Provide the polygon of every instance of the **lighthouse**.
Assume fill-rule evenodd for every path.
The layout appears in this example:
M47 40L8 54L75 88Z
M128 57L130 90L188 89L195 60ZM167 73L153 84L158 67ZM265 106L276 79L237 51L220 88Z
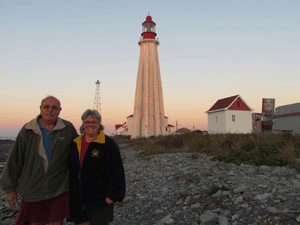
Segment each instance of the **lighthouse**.
M142 25L142 29L141 38L139 42L140 52L137 76L134 109L131 129L131 138L147 137L165 135L166 133L166 125L164 111L163 95L162 88L158 52L158 48L159 42L156 38L156 24L150 15L148 15Z

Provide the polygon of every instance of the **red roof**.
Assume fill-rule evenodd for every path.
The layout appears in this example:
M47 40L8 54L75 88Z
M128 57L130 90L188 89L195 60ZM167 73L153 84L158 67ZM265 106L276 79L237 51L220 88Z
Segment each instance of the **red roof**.
M228 97L226 98L220 99L206 112L219 111L228 109L231 110L238 110L247 111L251 111L250 107L248 107L246 103L243 101L239 95L235 95L235 96ZM237 103L236 105L233 103Z
M146 20L141 24L144 25L146 23L151 23L156 25L156 23L152 21L152 18L149 14L146 18Z
M208 112L211 111L219 110L224 109L230 106L233 101L239 96L237 95L229 97L226 98L220 99L208 110Z
M127 123L125 122L122 124L116 124L115 127L116 130L125 125Z

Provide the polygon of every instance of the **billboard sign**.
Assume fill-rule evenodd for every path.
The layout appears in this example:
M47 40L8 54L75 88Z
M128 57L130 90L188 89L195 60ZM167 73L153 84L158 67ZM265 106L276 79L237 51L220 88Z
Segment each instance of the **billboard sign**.
M275 98L263 98L262 101L262 113L272 115L274 115L275 107Z

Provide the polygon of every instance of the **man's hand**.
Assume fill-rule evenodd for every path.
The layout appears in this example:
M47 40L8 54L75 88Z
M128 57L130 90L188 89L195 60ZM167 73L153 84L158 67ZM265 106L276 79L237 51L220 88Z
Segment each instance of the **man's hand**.
M107 197L106 198L106 202L108 205L113 204L113 201Z
M5 198L5 200L7 200L9 205L11 206L9 207L15 208L17 203L17 193L15 192L11 192L7 193L7 194Z

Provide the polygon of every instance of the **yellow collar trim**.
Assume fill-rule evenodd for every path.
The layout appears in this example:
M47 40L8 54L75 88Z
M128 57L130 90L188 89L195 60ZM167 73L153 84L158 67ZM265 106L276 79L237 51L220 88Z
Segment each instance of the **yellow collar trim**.
M77 144L77 148L79 153L79 158L81 153L81 148L82 138L84 135L84 134L83 132L80 136L76 137L73 141ZM104 144L105 142L105 135L102 129L99 134L95 140L92 142L98 142L96 143Z

